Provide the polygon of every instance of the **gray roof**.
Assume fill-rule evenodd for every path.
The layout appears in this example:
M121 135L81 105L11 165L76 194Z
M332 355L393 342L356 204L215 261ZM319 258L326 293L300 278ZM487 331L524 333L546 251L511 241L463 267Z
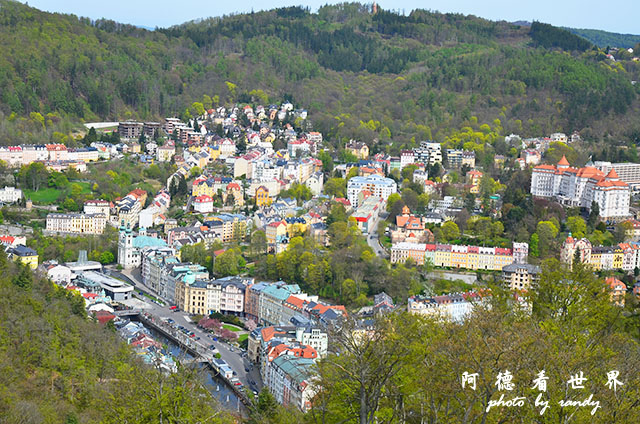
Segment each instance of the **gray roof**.
M516 272L517 270L524 269L530 274L537 274L541 272L541 268L539 266L530 264L522 263L512 263L512 264L504 266L502 269L503 272Z

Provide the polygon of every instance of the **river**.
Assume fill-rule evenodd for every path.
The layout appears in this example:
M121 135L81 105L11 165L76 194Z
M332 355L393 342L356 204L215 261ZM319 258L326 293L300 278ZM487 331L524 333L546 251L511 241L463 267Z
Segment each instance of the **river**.
M222 407L228 410L237 412L239 411L246 412L246 408L243 403L239 400L236 394L218 377L214 376L214 372L207 366L202 363L205 384L212 394L220 403ZM185 351L177 344L159 332L152 328L145 326L155 340L167 346L170 353L176 358L187 360L193 359L192 355Z

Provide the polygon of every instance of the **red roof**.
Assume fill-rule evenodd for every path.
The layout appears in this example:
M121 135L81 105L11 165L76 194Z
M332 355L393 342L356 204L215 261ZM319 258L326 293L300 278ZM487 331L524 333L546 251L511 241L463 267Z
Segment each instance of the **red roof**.
M199 195L201 196L197 196L194 201L197 203L206 203L213 202L213 199L210 197L212 196L204 195Z
M294 296L290 296L288 297L286 302L298 308L302 308L304 304L304 300L301 299Z
M559 166L569 166L570 164L566 158L566 157L564 154L563 156L559 162L558 163Z
M134 189L128 194L135 196L133 197L139 198L145 196L146 196L147 192L141 189Z
M619 179L619 177L614 168L612 168L605 178L610 179Z
M112 320L116 318L115 315L114 315L109 312L102 310L95 312L94 314L99 323L103 325Z
M2 235L4 236L0 236L0 242L4 243L13 244L13 243L15 240L16 239L12 236L6 235Z

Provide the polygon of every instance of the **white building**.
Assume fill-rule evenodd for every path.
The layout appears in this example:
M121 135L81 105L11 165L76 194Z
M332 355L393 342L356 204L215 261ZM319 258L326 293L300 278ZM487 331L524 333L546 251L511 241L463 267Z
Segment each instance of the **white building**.
M213 200L211 196L205 195L201 195L196 197L193 201L193 207L195 212L202 213L209 213L213 212Z
M430 297L419 295L411 296L408 300L408 304L407 308L409 313L432 316L444 320L457 322L461 322L472 312L475 305L482 300L478 293L471 292L459 293Z
M318 354L318 357L322 358L326 356L328 349L328 334L319 328L315 328L308 326L310 327L296 327L296 340L302 344L310 346L316 350Z
M102 214L68 213L61 214L55 213L49 213L46 219L46 231L50 233L65 233L88 234L103 234L107 221L107 216Z
M83 210L85 214L101 214L109 218L110 214L111 205L109 201L105 200L89 200L85 201Z
M47 270L47 277L52 281L57 284L62 285L67 284L71 282L72 273L71 269L63 265L55 264L57 265L51 265Z
M14 203L18 201L22 198L22 190L14 187L9 187L6 186L2 189L0 189L0 202L5 203Z
M600 211L600 216L605 219L621 219L629 216L630 186L621 180L613 167L606 176L601 170L594 167L572 168L564 155L557 165L540 165L535 167L532 172L531 187L530 191L533 196L551 198L555 198L563 205L590 209L593 200L598 204Z
M323 181L324 177L322 172L319 171L310 175L305 182L305 184L309 189L313 195L319 195L322 191L323 185Z
M368 190L373 196L380 197L386 202L390 195L397 192L397 185L395 181L389 178L382 177L378 175L369 175L371 176L361 177L360 176L349 179L347 186L347 197L353 208L358 208L358 194L363 190Z
M594 167L600 170L605 174L609 173L611 169L614 169L621 181L626 183L634 190L640 190L640 163L615 163L600 161L593 162Z

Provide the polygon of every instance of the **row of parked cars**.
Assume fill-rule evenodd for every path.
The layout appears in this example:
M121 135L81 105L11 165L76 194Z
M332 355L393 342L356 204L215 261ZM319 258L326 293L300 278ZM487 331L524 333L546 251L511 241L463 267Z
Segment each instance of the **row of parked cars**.
M165 320L169 325L172 328L182 332L182 333L191 338L195 340L200 340L200 337L196 336L194 332L181 325L177 325L173 319L169 318Z

